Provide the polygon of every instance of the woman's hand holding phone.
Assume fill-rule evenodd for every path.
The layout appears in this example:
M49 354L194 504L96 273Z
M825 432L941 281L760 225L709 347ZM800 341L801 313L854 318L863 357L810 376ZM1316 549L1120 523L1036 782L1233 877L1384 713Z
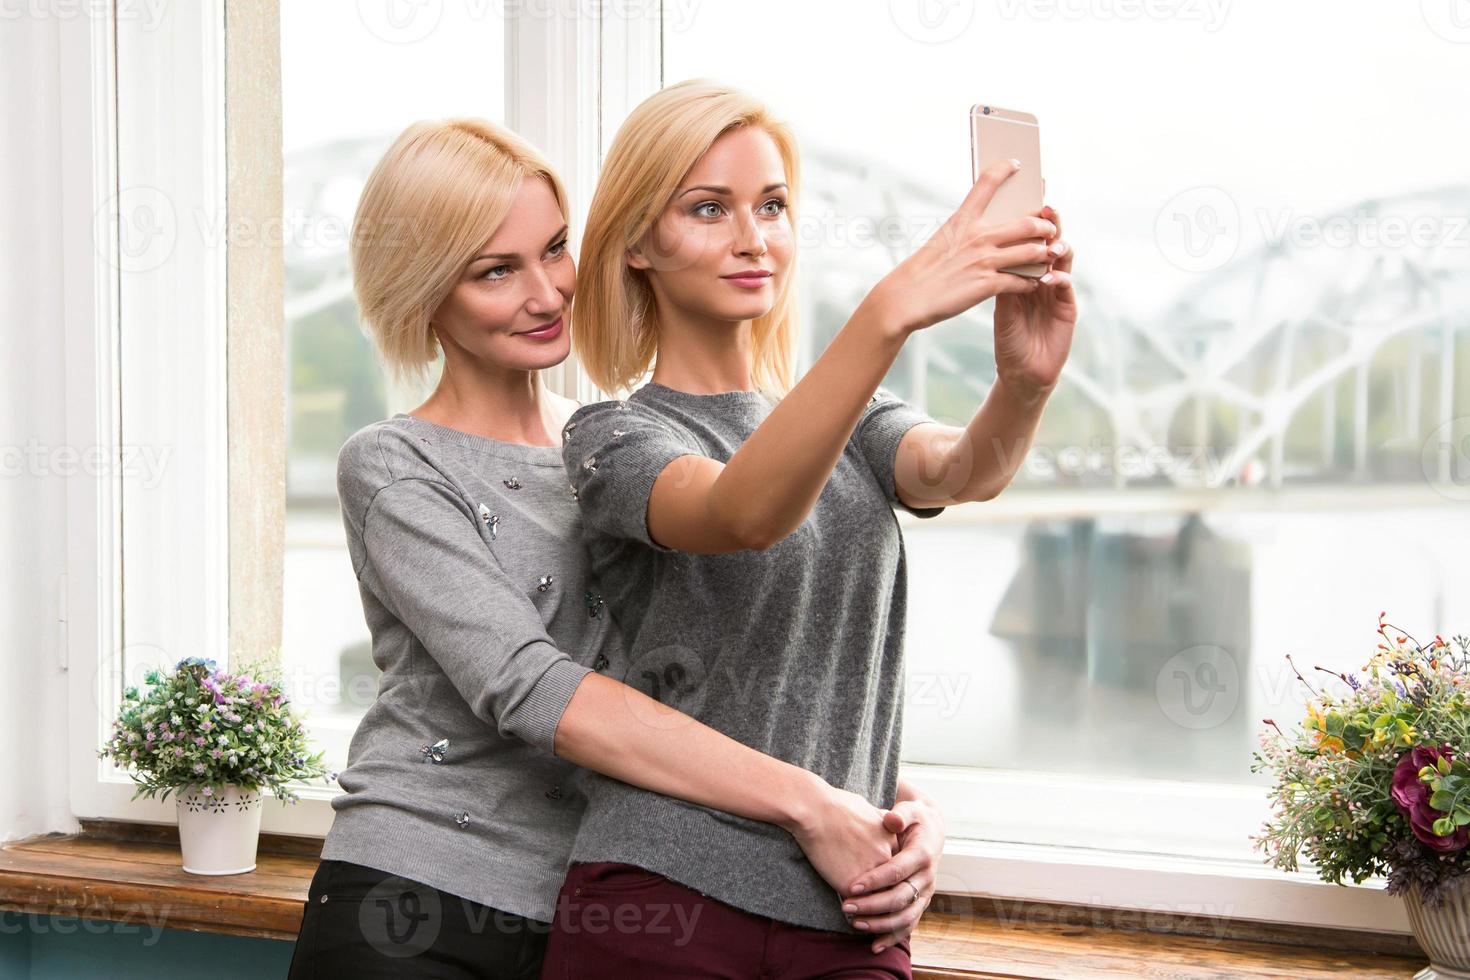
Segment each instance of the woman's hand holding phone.
M1054 208L1045 205L1036 217L1050 222L1056 230L1046 241L1048 272L1036 282L1042 285L1037 289L1003 293L997 296L994 317L994 346L998 378L1012 394L1023 402L1033 403L1047 397L1056 385L1070 349L1078 313L1071 275L1073 256L1070 246L1061 239L1061 218Z
M1070 249L1059 240L1059 224L1040 213L996 225L985 223L985 210L999 187L1018 170L1014 161L1001 161L983 171L957 210L915 253L904 260L875 286L867 299L878 304L886 321L905 335L958 315L993 297L1027 298L1060 290L1067 294L1062 306L1071 303L1070 275L1057 276L1055 261L1064 256L1070 270ZM1035 280L1001 270L1040 262L1049 265L1049 274ZM1021 308L1008 306L1008 321L1014 320L1018 309L1036 310L1035 303ZM1055 244L1062 247L1061 257L1050 250Z

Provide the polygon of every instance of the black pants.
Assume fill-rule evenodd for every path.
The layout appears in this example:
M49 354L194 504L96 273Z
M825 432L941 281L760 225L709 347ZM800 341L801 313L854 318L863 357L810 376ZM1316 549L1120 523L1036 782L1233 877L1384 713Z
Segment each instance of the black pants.
M344 861L323 860L313 878L289 973L289 980L313 980L317 978L434 978L442 980L532 980L539 978L551 924L489 907L383 871Z

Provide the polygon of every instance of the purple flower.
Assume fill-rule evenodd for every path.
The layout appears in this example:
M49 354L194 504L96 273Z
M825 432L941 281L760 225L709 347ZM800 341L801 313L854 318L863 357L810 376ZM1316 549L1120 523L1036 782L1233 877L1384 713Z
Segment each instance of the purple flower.
M1433 822L1445 814L1429 805L1430 788L1419 779L1419 771L1426 766L1434 765L1441 757L1452 762L1452 754L1445 747L1413 747L1401 757L1395 768L1391 795L1403 813L1408 817L1413 835L1438 853L1451 853L1465 849L1470 842L1470 834L1465 826L1457 827L1451 835L1443 836L1434 833Z
M175 757L182 757L184 754L184 749L180 747L175 749Z

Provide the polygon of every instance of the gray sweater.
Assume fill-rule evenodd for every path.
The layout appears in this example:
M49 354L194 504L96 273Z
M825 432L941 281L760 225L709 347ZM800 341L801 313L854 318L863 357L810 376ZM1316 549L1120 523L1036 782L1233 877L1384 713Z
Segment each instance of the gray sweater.
M574 776L578 767L551 754L557 724L576 687L589 672L622 663L621 646L594 583L588 582L576 504L562 465L560 448L503 443L400 414L357 431L339 451L337 482L349 549L381 677L377 696L354 733L322 856L371 866L495 908L550 922L585 799Z
M669 461L687 453L727 461L772 409L763 394L737 391L697 396L649 382L625 400L584 405L572 415L563 434L566 470L577 489L592 567L625 641L626 667L612 675L757 750L798 765L887 809L895 800L901 735L906 574L902 539L895 515L894 463L899 440L912 425L933 420L882 389L870 402L811 513L794 533L766 550L704 555L664 548L649 537L646 516L652 484ZM837 895L812 868L792 836L778 827L666 797L587 771L587 809L572 851L572 861L621 861L646 868L738 908L796 925L851 933ZM677 723L650 717L677 739ZM930 518L943 507L911 511Z

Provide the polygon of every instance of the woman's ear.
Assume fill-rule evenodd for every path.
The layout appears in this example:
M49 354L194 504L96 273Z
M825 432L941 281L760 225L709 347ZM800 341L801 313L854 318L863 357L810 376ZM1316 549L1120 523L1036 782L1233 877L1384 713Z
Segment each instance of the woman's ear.
M641 245L634 245L627 248L625 252L625 260L627 265L631 268L644 270L649 269L651 265L642 252Z

